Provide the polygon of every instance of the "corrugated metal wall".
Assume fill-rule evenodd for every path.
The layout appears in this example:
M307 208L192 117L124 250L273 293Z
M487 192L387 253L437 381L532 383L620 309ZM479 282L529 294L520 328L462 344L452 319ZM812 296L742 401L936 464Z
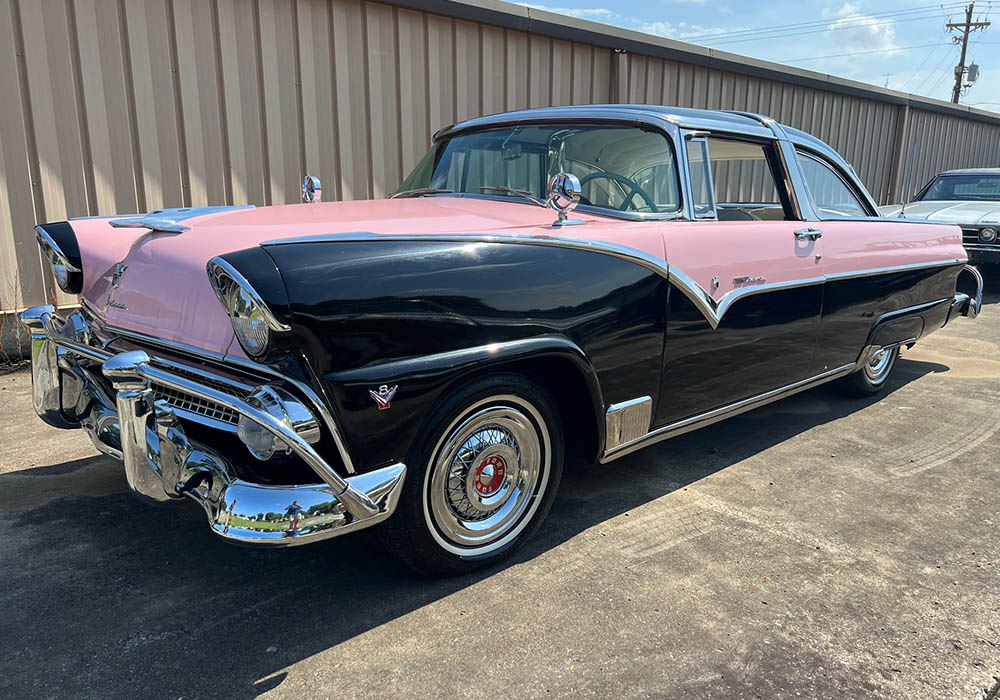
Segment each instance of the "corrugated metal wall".
M275 204L298 201L301 178L306 172L322 176L326 199L380 197L395 188L425 150L435 129L468 117L517 108L558 104L622 101L758 111L821 137L847 156L880 202L900 190L900 156L919 129L921 145L912 180L921 184L940 168L1000 164L1000 124L914 109L894 102L760 78L394 6L356 0L0 0L0 285L0 310L15 310L53 298L54 287L34 245L33 224L74 216L147 211L158 207L227 203ZM490 4L491 10L521 16L527 9Z

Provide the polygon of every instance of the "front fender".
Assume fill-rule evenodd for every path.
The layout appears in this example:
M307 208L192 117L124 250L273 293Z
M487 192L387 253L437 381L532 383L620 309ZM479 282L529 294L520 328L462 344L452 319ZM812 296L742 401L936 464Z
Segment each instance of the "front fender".
M291 311L291 332L286 340L307 358L317 393L326 396L341 427L355 465L361 470L404 459L433 404L448 387L475 372L549 361L573 368L572 382L582 384L597 427L596 449L603 447L604 406L640 396L658 396L665 326L667 286L666 278L636 262L591 250L490 241L368 241L322 241L266 246L284 280ZM388 408L381 409L371 393L398 386ZM560 401L562 375L557 371L555 382L542 371L540 378Z

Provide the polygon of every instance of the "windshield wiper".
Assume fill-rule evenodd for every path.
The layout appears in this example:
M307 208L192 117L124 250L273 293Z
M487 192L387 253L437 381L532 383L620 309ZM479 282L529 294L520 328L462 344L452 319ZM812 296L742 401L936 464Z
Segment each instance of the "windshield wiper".
M516 189L504 186L482 186L478 189L482 191L493 191L516 195L529 200L535 204L547 208L547 205L542 201L534 196L529 192L525 190Z
M454 192L450 189L430 188L419 188L417 189L408 190L398 192L388 195L388 199L409 197L429 195L440 194L449 194Z

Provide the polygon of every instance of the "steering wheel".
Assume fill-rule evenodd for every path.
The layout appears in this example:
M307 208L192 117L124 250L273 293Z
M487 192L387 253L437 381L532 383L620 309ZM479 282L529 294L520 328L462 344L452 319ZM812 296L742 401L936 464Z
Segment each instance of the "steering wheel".
M657 213L658 210L653 200L647 192L638 184L632 180L620 174L612 172L594 172L583 177L580 181L581 188L588 183L599 178L608 179L616 182L623 186L629 192L619 209L624 210L629 208L636 193L644 200L653 213Z

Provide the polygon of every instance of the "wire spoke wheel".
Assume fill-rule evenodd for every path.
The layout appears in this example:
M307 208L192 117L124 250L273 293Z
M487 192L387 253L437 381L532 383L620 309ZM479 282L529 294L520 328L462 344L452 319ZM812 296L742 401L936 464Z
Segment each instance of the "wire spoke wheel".
M546 486L551 455L547 426L536 409L518 397L510 395L488 398L473 406L449 426L432 454L431 463L425 478L425 512L432 534L440 546L453 553L464 555L486 555L503 547L518 535L530 519Z

